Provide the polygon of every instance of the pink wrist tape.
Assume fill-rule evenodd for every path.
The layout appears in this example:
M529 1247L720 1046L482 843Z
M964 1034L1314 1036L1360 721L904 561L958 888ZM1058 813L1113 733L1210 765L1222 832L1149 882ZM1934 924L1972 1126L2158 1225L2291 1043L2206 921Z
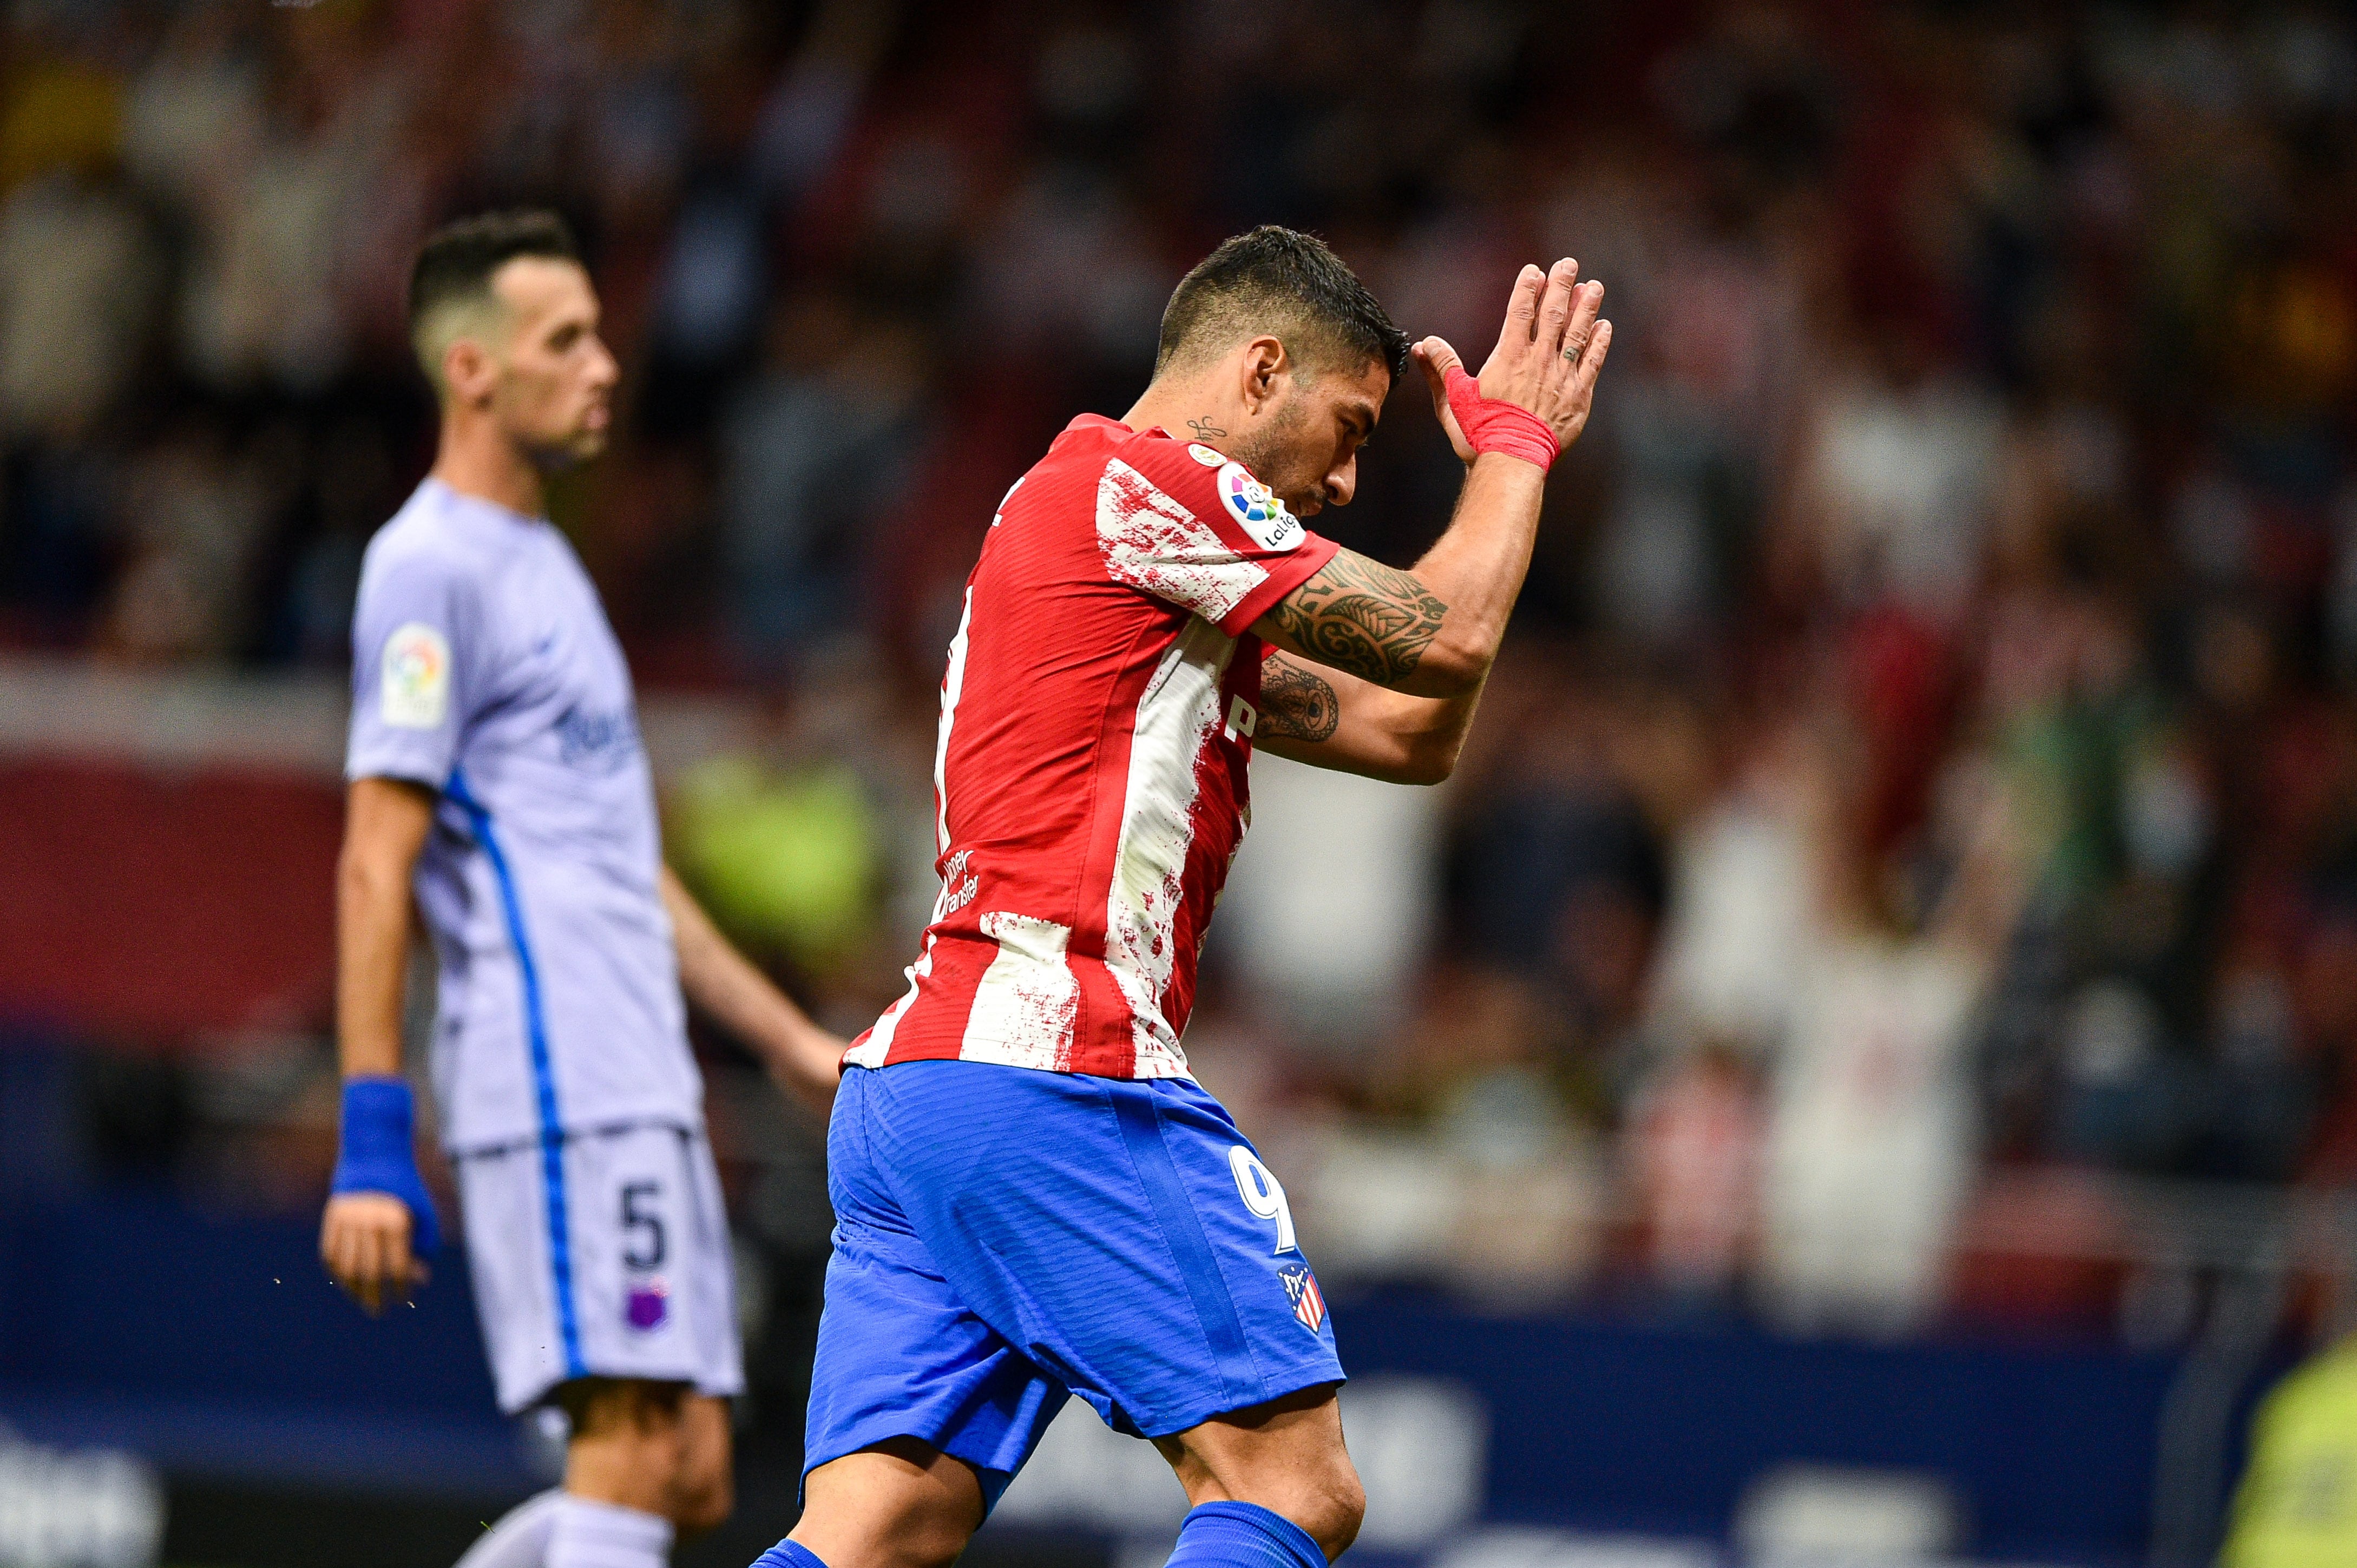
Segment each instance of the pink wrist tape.
M1534 413L1512 403L1482 397L1476 380L1460 367L1452 367L1445 375L1449 405L1463 434L1476 453L1497 452L1524 459L1546 471L1559 453L1559 446L1548 424Z

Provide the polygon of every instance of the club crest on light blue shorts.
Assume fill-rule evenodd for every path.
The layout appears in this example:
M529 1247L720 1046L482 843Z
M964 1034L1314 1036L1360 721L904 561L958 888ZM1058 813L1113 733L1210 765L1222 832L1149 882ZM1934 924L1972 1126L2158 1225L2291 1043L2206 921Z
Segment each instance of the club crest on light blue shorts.
M1220 1414L1344 1379L1322 1296L1297 1244L1283 1189L1216 1100L1189 1079L1125 1081L965 1061L929 1060L845 1071L829 1129L829 1184L836 1219L809 1408L805 1471L890 1437L915 1437L979 1468L992 1500L1026 1460L1069 1393L1081 1395L1114 1429L1146 1438L1171 1435Z

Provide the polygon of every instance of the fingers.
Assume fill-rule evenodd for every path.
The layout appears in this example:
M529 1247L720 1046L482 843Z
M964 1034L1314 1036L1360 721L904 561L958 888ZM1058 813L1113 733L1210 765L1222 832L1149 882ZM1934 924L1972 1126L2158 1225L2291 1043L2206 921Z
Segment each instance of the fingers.
M1575 392L1584 402L1590 395L1609 349L1612 334L1612 324L1606 320L1598 323L1578 363L1576 373Z
M1580 283L1578 262L1566 256L1546 271L1526 264L1518 274L1497 347L1480 374L1480 395L1526 408L1546 420L1564 446L1576 440L1584 427L1594 384L1609 345L1609 325L1598 320L1605 290L1600 282ZM1438 338L1426 338L1411 350L1425 373L1439 415L1460 456L1470 456L1447 403L1445 380L1455 355Z
M371 1315L381 1311L382 1271L382 1239L372 1226L356 1226L353 1251L353 1271L346 1285Z
M348 1219L330 1211L323 1228L322 1256L332 1278L344 1289L357 1295L357 1283L361 1275L361 1233Z
M1578 359L1566 361L1570 372L1561 389L1561 395L1553 420L1560 445L1566 448L1580 437L1589 415L1595 384L1610 347L1612 329L1610 321L1598 321L1584 336Z
M1526 264L1521 271L1510 296L1508 307L1496 348L1498 356L1511 358L1529 344L1533 338L1541 300L1548 278L1537 266Z
M320 1247L321 1260L331 1278L340 1285L350 1277L347 1238L331 1211L323 1221Z
M1426 338L1411 346L1410 352L1422 370L1429 384L1445 390L1447 371L1449 368L1461 365L1461 360L1456 350L1444 339L1436 336Z
M411 1218L398 1199L366 1200L373 1195L362 1195L362 1200L339 1199L330 1207L322 1225L321 1257L332 1278L373 1316L393 1301L402 1299L428 1277L425 1266L410 1251Z
M1443 340L1436 337L1424 339L1412 346L1410 355L1421 371L1437 413L1445 418L1448 414L1447 373L1450 366L1458 362L1454 350Z
M1461 363L1454 349L1443 339L1434 337L1421 340L1411 348L1411 355L1422 371L1437 415L1447 424L1452 419L1448 398L1447 379L1449 371Z
M1561 349L1566 325L1573 317L1576 299L1587 292L1576 287L1579 264L1574 259L1565 258L1555 263L1546 275L1543 301L1537 320L1534 343L1541 351L1551 355Z
M1461 360L1453 347L1438 337L1429 337L1412 346L1411 354L1424 374L1437 419L1460 459L1469 462L1474 455L1459 426L1448 399L1447 379L1451 369L1461 369Z
M1576 371L1580 367L1593 333L1604 295L1604 285L1592 281L1574 290L1566 291L1569 307L1560 330L1558 350L1562 360Z
M392 1232L384 1238L382 1296L386 1305L407 1299L418 1265L410 1250L406 1229Z

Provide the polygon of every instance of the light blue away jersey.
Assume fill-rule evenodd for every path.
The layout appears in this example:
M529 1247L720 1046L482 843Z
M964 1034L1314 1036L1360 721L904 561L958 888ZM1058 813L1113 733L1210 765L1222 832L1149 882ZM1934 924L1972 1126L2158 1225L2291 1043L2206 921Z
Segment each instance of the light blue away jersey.
M413 779L442 792L415 876L415 894L438 956L439 993L432 1069L446 1147L463 1153L565 1132L642 1122L701 1127L702 1082L687 1043L671 925L659 897L660 828L627 665L586 571L557 529L428 478L367 547L354 619L354 690L346 776Z

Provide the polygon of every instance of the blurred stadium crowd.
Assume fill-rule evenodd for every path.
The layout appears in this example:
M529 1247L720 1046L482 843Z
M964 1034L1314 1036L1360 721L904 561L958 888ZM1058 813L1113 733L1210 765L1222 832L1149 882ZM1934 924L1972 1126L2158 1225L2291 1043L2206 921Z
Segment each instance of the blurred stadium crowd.
M762 737L672 780L673 852L731 925L846 1028L888 1000L932 892L925 849L933 693L961 584L997 498L1072 413L1124 409L1149 371L1159 306L1180 271L1230 231L1279 220L1328 236L1414 335L1438 331L1478 358L1517 263L1570 253L1608 284L1618 346L1587 438L1557 470L1532 582L1459 778L1404 805L1258 772L1275 798L1238 875L1243 943L1215 950L1191 1051L1287 1176L1336 1274L1432 1274L1514 1293L1635 1278L1700 1312L1750 1299L1787 1322L1900 1327L1950 1309L2108 1314L2116 1278L1970 1263L1996 1233L2099 1258L2120 1220L2093 1174L2330 1186L2357 1171L2357 37L2337 7L1670 5L1586 10L1456 0L1139 7L553 0L24 4L0 34L0 645L161 668L340 666L360 550L425 463L432 417L399 329L413 244L445 215L501 203L553 202L581 229L627 373L617 449L557 498L647 690L739 693ZM1405 564L1443 524L1455 469L1415 388L1401 389L1332 535ZM1326 836L1250 881L1286 798Z

